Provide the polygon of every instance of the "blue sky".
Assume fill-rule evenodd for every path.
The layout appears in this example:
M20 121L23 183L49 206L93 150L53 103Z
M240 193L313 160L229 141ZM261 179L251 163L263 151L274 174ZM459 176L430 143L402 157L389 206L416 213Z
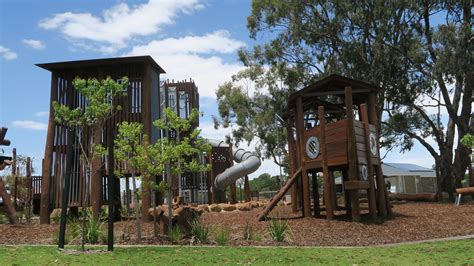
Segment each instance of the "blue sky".
M250 14L251 5L249 0L168 0L99 1L91 0L61 1L57 0L2 0L0 4L0 125L10 128L6 136L12 141L11 147L3 147L6 154L11 154L11 148L16 147L19 154L35 157L35 166L39 173L44 147L49 106L50 73L33 65L39 63L133 55L151 55L168 73L162 77L176 80L194 78L201 95L201 106L205 116L201 121L204 136L222 139L228 130L213 131L210 117L218 112L214 93L220 83L229 80L231 75L243 68L237 59L237 50L242 47L250 47L259 42L249 38L246 26L246 17ZM424 149L417 145L412 152L403 155L393 151L385 161L398 162L411 162L430 168L434 161ZM278 168L266 159L261 168L253 176L266 172L278 175Z

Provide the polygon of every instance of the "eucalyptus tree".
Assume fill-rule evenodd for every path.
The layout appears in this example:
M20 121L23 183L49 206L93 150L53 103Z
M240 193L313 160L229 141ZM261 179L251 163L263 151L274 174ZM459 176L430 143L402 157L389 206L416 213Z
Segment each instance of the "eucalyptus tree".
M285 113L287 95L322 77L335 73L366 81L383 88L378 101L379 128L382 134L381 145L390 150L398 147L402 152L409 151L417 140L428 152L436 163L439 176L439 185L443 190L453 193L455 185L459 185L469 161L469 149L459 143L463 136L474 131L474 126L471 122L473 79L472 10L471 1L317 1L279 1L253 0L251 13L247 20L247 26L252 38L264 37L265 41L249 50L240 50L239 56L246 69L235 75L231 81L220 86L217 92L220 117L215 119L216 126L236 124L232 131L236 142L258 139L265 157L274 157L273 151L275 147L285 147L284 137L276 144L276 136L285 136L284 129L273 130L268 124L278 125L280 116Z

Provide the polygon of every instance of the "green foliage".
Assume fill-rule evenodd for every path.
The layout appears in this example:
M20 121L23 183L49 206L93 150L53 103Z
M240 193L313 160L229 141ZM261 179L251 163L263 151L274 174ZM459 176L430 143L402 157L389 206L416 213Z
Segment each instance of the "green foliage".
M6 224L7 223L7 219L5 215L1 214L0 215L0 224Z
M474 149L474 135L468 134L466 134L461 140L461 142L464 146L469 147L472 149Z
M457 241L441 241L430 243L400 245L383 247L346 248L292 247L285 248L279 247L256 248L252 247L217 247L210 249L206 247L173 247L159 246L137 247L115 247L113 252L103 252L104 247L91 247L92 252L80 253L73 255L63 252L58 252L56 247L50 246L30 246L26 245L12 246L6 245L0 246L0 257L6 264L31 265L37 265L40 257L42 264L59 265L127 265L131 264L156 265L159 257L159 264L170 265L178 264L189 265L201 264L206 265L217 264L250 265L314 265L318 264L339 265L411 265L415 264L428 265L459 265L468 264L472 259L473 249L472 240L459 240Z
M288 222L277 219L272 219L268 224L268 229L269 233L273 240L280 242L284 241L288 232L289 226Z
M458 131L460 138L474 130L469 121L472 110L472 63L474 59L471 42L472 38L472 9L469 1L427 1L374 1L369 4L357 1L279 1L253 0L251 13L247 20L247 26L251 36L256 39L263 35L267 41L248 50L241 50L238 55L246 68L233 76L232 80L220 86L217 95L220 117L215 119L215 126L232 127L232 134L235 142L256 140L258 149L264 157L277 161L281 154L286 167L286 131L276 115L283 116L287 110L287 101L289 94L331 74L339 74L374 84L382 89L377 100L377 115L387 120L381 122L381 145L390 150L398 148L403 152L410 150L416 141L420 143L442 167L440 177L448 183L455 177L464 173L452 173L454 162L460 160L463 170L468 163L467 156L469 152L453 140ZM440 117L430 114L437 105L441 108ZM461 155L456 159L452 151L459 147Z
M260 175L256 178L249 181L250 187L252 191L256 190L257 191L273 191L278 190L281 186L281 181L277 179L279 178L277 176L273 176L273 177L267 173L265 173Z
M88 105L84 108L79 108L72 109L68 106L53 102L53 106L55 114L55 119L57 123L64 124L70 126L91 126L102 122L116 111L120 111L122 107L112 104L114 99L121 96L126 96L126 90L129 83L127 77L123 77L121 83L118 83L108 76L105 80L89 79L87 80L79 78L74 79L73 85L78 92L86 98Z
M149 171L154 172L161 173L166 170L167 164L172 175L177 175L187 172L210 171L210 164L203 165L198 162L199 156L210 151L211 147L209 143L203 139L199 137L201 131L197 127L193 128L196 125L199 114L199 112L194 108L187 119L182 119L170 108L165 108L163 118L159 120L154 121L153 125L159 129L166 130L173 132L175 136L181 137L171 138L166 137L160 139L148 149L147 157L152 158L155 163L145 166Z
M168 235L170 239L173 244L179 243L184 237L184 234L182 230L179 226L175 226L171 228Z
M98 220L93 218L92 212L89 208L81 210L86 213L81 215L86 217L85 227L82 227L81 221L76 221L71 224L71 234L74 239L81 237L84 229L84 240L86 243L95 244L99 243L99 240L103 239L103 235L105 234L103 229L105 225L103 219L105 215L101 214Z
M59 244L59 227L55 230L54 231L52 237L52 243L50 244L57 245ZM66 244L70 243L71 239L71 230L66 230L64 242Z
M115 100L126 95L126 93L129 82L127 77L123 77L120 84L108 76L105 80L89 79L87 80L76 77L72 83L76 91L85 98L87 104L84 108L78 107L74 109L70 106L61 104L55 101L53 103L55 122L75 130L75 137L81 152L80 159L86 169L86 173L92 173L92 159L101 155L105 155L106 151L100 144L100 139L94 139L95 133L100 132L104 122L113 116L116 112L121 110L121 106L114 104ZM86 223L85 221L88 217L87 213L83 212L83 221L81 231L86 233L81 235L82 241L82 249L84 250L84 242L98 242L100 224L99 220L96 221L90 217ZM88 201L89 192L87 188L84 192L84 202ZM89 150L85 150L83 143L91 144ZM83 140L83 136L88 136L88 139Z
M122 161L127 162L127 166L137 172L140 162L141 158L141 154L143 149L141 145L142 144L143 128L143 124L136 122L122 122L118 127L117 135L114 141L114 155L116 159Z
M227 245L230 239L230 231L224 228L220 228L216 230L214 234L214 238L217 243L219 246L223 246Z
M257 233L249 222L247 222L244 228L244 230L243 234L244 240L255 241L260 241L262 236Z
M209 239L209 235L210 231L209 226L203 224L199 219L195 219L191 224L191 235L200 243L208 243Z

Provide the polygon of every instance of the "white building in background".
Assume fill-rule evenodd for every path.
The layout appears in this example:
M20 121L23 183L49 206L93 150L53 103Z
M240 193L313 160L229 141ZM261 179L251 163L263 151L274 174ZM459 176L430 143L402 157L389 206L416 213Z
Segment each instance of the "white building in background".
M435 170L419 166L414 164L402 163L387 163L383 162L382 167L383 173L385 177L385 182L390 185L390 192L395 193L413 194L436 193L436 172Z

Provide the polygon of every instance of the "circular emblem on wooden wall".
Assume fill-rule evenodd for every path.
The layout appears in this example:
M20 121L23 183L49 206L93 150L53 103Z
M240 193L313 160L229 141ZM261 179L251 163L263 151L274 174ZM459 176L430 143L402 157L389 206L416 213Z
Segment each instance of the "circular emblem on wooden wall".
M368 170L366 165L362 165L361 170L361 178L363 181L367 181L368 179Z
M378 154L377 150L378 150L376 137L374 133L371 132L369 135L370 143L369 142L370 146L370 150L372 155L375 156Z
M311 159L315 159L319 155L320 149L318 137L312 136L310 137L309 137L306 143L306 152L307 156Z

